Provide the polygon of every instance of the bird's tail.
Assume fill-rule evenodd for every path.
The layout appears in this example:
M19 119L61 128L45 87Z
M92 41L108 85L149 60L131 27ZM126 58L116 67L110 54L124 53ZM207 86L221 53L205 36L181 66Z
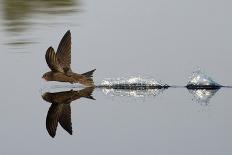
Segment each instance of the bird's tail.
M90 99L95 100L95 99L92 95L92 93L94 89L94 87L88 87L84 89L83 89L78 92L80 96Z
M86 72L81 75L83 75L87 77L93 77L93 72L97 69L93 69L93 70Z
M74 79L75 77L76 82L77 82L86 86L90 87L94 86L94 82L92 78L93 77L93 73L96 69L89 71L80 75L81 74L75 74Z

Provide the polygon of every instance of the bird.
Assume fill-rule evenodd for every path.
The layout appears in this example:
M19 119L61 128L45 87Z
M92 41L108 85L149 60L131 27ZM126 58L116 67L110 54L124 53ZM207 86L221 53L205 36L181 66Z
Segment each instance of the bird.
M55 137L58 124L59 123L62 127L65 130L71 135L72 135L72 131L71 112L71 107L70 105L72 101L77 100L83 97L90 99L95 100L92 96L92 93L94 89L94 87L87 87L83 89L76 91L72 90L60 92L57 92L53 93L47 92L42 95L43 100L48 101L46 102L52 103L47 113L46 122L46 127L47 131L52 138L54 138Z
M74 83L79 83L85 86L86 86L90 87L95 85L94 84L92 77L93 77L93 73L96 69L87 72L82 74L74 73L71 68L71 34L70 30L68 30L63 37L60 42L56 53L52 46L49 47L46 52L45 57L46 62L51 71L45 73L45 74L41 77L47 81L51 81L68 82L73 84Z

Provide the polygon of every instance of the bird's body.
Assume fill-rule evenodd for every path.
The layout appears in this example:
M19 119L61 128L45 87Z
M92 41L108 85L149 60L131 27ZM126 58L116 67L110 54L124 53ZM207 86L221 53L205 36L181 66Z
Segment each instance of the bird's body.
M52 47L49 47L46 53L45 58L48 65L51 70L43 75L43 78L48 81L57 81L61 82L78 83L82 84L86 86L94 86L94 81L93 83L92 75L95 70L95 69L88 72L82 74L74 73L71 69L70 64L71 66L71 34L68 30L62 39L59 45L56 54Z
M93 86L94 84L92 78L84 75L71 72L67 74L68 73L56 72L51 71L46 73L45 73L47 77L46 81L54 81L65 82L74 83L78 83L82 84L86 86Z

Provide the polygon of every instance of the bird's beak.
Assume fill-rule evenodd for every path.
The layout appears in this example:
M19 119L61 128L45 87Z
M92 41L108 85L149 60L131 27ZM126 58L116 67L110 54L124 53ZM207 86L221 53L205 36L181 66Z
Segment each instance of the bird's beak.
M48 80L44 79L46 78L42 76L41 78L46 81Z
M43 94L42 95L43 100L46 96L46 93L45 93Z

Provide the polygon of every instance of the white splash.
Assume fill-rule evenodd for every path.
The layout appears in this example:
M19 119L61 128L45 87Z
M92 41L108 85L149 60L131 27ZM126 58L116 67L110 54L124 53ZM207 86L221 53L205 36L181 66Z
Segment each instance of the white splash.
M187 85L210 85L219 86L219 84L217 83L210 77L199 69L195 71L194 71L190 77L188 78L190 79Z
M163 86L165 85L157 81L152 78L143 78L139 76L137 77L121 78L108 78L103 80L101 84L101 86L105 86L110 87L116 85L132 85L137 86L135 85L142 86L140 85L149 86Z

